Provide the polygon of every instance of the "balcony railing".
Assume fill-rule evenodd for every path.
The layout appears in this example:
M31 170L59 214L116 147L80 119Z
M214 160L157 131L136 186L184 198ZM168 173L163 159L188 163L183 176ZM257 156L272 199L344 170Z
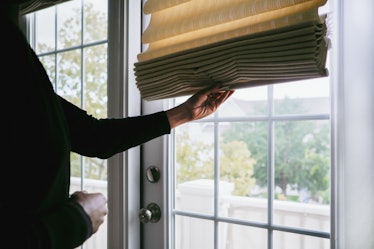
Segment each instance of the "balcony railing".
M305 229L313 232L318 231L325 234L330 232L330 212L329 205L325 205L285 201L274 200L273 207L273 224L298 229ZM219 189L218 216L225 220L230 220L231 218L245 222L255 222L267 228L268 202L266 198L256 198L235 196L231 195L233 188L233 183L220 182ZM176 202L177 209L181 211L206 214L210 215L214 215L214 182L211 180L204 180L202 179L183 183L178 186ZM221 248L230 249L260 249L267 248L267 229L261 228L238 225L222 222L220 224L218 237ZM192 219L187 216L182 216L177 219L176 228L177 238L181 238L176 243L176 249L209 248L214 248L213 242L214 229L212 224L203 219ZM274 232L274 248L301 249L326 249L330 248L330 241L327 239L284 232Z
M274 200L274 208L273 223L277 225L326 232L330 232L330 211L328 205L324 205ZM228 219L233 218L248 221L266 224L268 212L268 206L267 199L235 196L230 195L233 187L231 183L221 182L219 185L220 200L219 198L219 215ZM214 214L214 183L210 180L198 180L179 184L176 199L176 206L178 210L189 211L206 214ZM212 248L214 231L213 226L202 219L192 219L188 217L182 216L177 219L175 230L178 239L175 249L185 249ZM267 248L267 234L266 229L253 227L243 226L226 223L221 224L219 232L219 239L220 245L224 245L224 249L259 249ZM274 233L274 248L301 249L329 249L329 240L316 238L284 232ZM101 249L106 248L107 228L106 221L100 228L98 233L93 235L86 243L86 248L93 249ZM107 193L107 185L106 181L93 180L85 179L83 188L89 192L98 192ZM71 178L71 187L72 191L79 190L81 185L80 178Z

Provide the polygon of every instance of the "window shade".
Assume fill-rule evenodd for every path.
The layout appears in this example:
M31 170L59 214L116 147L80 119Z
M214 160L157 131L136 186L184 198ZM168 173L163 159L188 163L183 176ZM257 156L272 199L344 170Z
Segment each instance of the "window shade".
M53 6L70 0L31 0L27 1L20 1L23 2L20 6L20 14L23 15L28 14L35 11L41 10L45 8Z
M138 55L138 61L134 66L137 85L143 99L152 100L188 95L215 82L221 83L222 87L234 89L265 84L271 84L326 76L328 73L325 64L327 52L326 27L325 16L320 16L317 9L325 4L327 0L172 0L148 0L144 5L144 13L150 15L150 23L143 33L142 42L148 48Z

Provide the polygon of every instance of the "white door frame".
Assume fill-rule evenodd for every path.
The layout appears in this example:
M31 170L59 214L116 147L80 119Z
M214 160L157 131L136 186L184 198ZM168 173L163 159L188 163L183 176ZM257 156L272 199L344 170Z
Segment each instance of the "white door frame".
M141 50L141 1L127 1L109 0L108 13L108 59L108 116L113 117L123 117L136 116L141 114L141 104L139 92L136 87L133 66L137 59L137 55ZM123 249L127 248L136 249L140 249L140 225L137 217L140 206L140 148L139 146L114 156L108 160L108 206L109 210L108 217L108 248L115 249Z
M141 205L143 209L150 203L155 203L161 208L161 219L155 223L150 222L141 224L141 229L142 233L141 240L141 249L167 249L169 246L168 230L169 231L169 209L170 202L168 199L168 178L169 174L168 165L170 165L168 160L169 156L168 153L169 135L165 135L154 139L146 143L142 147L142 163L141 180L142 184L141 191ZM151 102L143 101L143 114L150 114L167 108L166 101L149 101ZM156 166L160 171L160 181L153 183L149 182L146 177L146 169L151 166Z

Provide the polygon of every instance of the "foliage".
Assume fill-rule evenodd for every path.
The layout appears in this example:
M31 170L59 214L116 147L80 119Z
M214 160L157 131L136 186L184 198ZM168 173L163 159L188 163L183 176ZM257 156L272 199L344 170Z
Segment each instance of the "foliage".
M250 152L247 147L245 143L241 141L232 141L227 143L221 143L220 168L220 179L225 180L229 182L233 182L235 187L233 193L235 195L243 196L247 196L251 195L251 191L255 184L255 180L253 176L255 160L251 156Z
M192 141L188 132L184 131L177 134L176 140L177 140L176 156L177 166L177 184L196 179L213 179L214 175L214 160L213 145L207 143L196 141ZM226 143L222 142L220 145L220 179L234 183L234 190L232 194L236 195L245 196L250 195L252 187L255 185L255 181L252 176L253 172L253 166L255 162L251 157L246 144L239 141L233 141Z
M281 189L281 195L288 199L292 199L291 195L287 198L289 189L294 189L298 191L306 190L311 194L311 198L315 201L329 203L329 197L328 193L329 187L330 149L329 122L317 121L313 120L307 121L294 121L274 121L274 160L274 184ZM268 159L268 139L270 130L267 122L259 121L242 123L232 123L230 128L222 135L226 141L242 141L246 143L253 157L256 161L254 168L254 177L258 186L266 188L268 183L267 171ZM277 107L281 113L305 113L301 105L286 99L278 103Z
M178 133L176 139L177 143L176 152L177 173L177 184L196 179L213 179L214 175L213 165L214 165L212 152L212 145L205 143L199 142L195 142L192 144L189 134L185 131Z

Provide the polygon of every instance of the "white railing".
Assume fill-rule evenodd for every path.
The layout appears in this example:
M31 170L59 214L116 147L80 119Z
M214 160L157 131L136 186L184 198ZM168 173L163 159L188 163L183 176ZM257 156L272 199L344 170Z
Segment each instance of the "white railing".
M274 224L327 232L330 230L330 213L328 205L322 205L274 200L274 214L273 218ZM233 184L225 182L220 182L219 187L219 215L225 217L231 217L251 221L265 223L267 222L268 206L266 199L234 196L231 193L233 189ZM213 214L214 210L214 182L210 180L197 180L178 185L176 204L177 209L189 211L198 212L205 214ZM176 249L190 249L213 248L213 243L214 229L212 223L205 220L188 218L183 216L177 218L176 227ZM219 242L223 249L259 249L267 248L267 233L266 229L221 223L219 229ZM328 239L321 239L294 234L274 231L274 249L282 248L291 249L326 249L330 248ZM106 242L107 234L107 226L106 221L100 228L98 233L94 234L85 244L84 248L91 249L100 249L107 248ZM98 192L107 193L107 185L106 181L93 180L84 180L84 189L90 192ZM79 178L71 178L71 191L80 190L81 183Z
M303 228L311 230L329 232L330 228L330 213L328 205L324 205L275 200L273 207L274 211L273 220L274 224L296 228ZM233 183L221 182L219 185L219 203L218 212L221 217L230 217L254 222L267 223L268 207L267 199L244 197L230 195L233 189ZM176 201L176 209L213 215L214 211L214 182L211 180L198 180L184 183L178 185L178 193ZM259 228L224 223L220 223L218 236L220 245L225 249L259 249L267 248L267 230ZM176 249L209 248L213 248L213 242L214 230L212 222L200 219L193 219L183 216L177 219L176 229L178 241L176 241ZM326 249L330 248L329 240L314 237L274 231L274 248L298 249Z

